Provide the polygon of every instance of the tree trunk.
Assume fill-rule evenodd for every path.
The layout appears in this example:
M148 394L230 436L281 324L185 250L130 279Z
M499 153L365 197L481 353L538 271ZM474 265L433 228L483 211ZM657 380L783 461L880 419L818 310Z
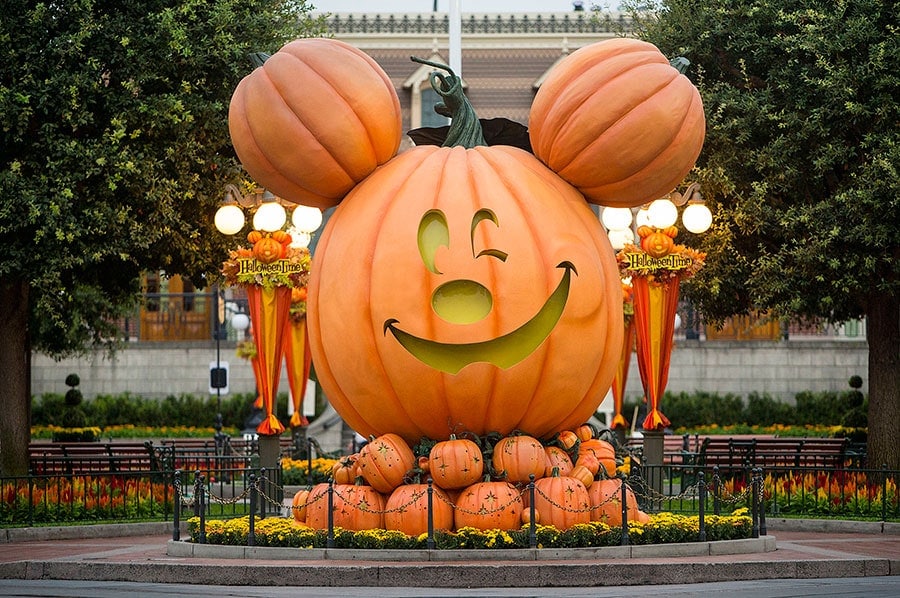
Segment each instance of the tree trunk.
M874 295L868 311L867 326L869 392L867 460L869 468L879 468L885 464L892 470L900 470L900 403L900 295Z
M3 412L0 422L0 475L26 475L29 467L28 448L30 440L30 415L31 405L29 387L30 376L28 335L29 287L25 281L6 278L0 278L0 324L0 402Z

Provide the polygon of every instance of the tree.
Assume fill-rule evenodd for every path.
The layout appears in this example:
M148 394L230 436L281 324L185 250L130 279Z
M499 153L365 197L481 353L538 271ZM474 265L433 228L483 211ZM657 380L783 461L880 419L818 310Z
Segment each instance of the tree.
M716 217L711 233L690 241L708 252L707 265L685 292L714 321L759 308L778 318L797 319L818 318L833 322L866 317L869 363L868 457L870 465L900 469L900 272L900 103L898 20L900 3L880 0L708 0L666 0L655 14L635 13L638 36L653 43L669 56L686 56L692 63L689 74L700 90L707 117L707 138L693 177L700 182Z
M0 214L0 312L0 394L5 415L0 419L0 473L19 474L26 472L30 411L30 354L37 349L58 357L114 343L119 333L114 321L136 305L140 272L158 270L188 276L202 289L226 256L225 240L213 230L212 219L224 184L241 178L228 134L227 113L233 87L253 68L248 56L253 51L273 52L290 39L321 33L322 23L307 17L308 3L294 0L165 0L40 2L13 0L5 3L0 28Z

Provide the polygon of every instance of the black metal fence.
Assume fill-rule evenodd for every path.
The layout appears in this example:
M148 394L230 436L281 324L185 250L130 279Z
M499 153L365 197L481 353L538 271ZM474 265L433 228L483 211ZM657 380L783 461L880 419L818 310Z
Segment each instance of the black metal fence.
M630 479L642 507L649 511L666 511L685 514L698 514L701 486L707 489L713 502L713 512L718 515L721 509L732 510L736 504L747 501L747 493L758 477L760 486L758 498L762 515L777 517L819 517L889 521L900 521L900 494L898 490L900 471L881 468L791 466L745 467L726 469L669 464L660 466L643 465Z

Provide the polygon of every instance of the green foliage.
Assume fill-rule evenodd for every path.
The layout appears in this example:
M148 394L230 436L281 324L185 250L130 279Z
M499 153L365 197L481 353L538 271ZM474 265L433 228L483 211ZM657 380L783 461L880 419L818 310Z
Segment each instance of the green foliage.
M687 294L698 301L705 316L725 317L759 307L789 318L820 317L839 322L865 315L876 296L900 294L900 265L895 257L900 249L900 132L896 125L900 117L900 93L897 3L869 0L826 2L819 0L715 0L698 4L690 0L665 0L661 13L643 18L639 36L658 45L666 55L684 55L692 62L688 75L701 91L707 118L707 136L694 177L703 183L704 194L712 203L715 221L712 232L697 240L708 253L706 264Z
M795 405L780 401L766 394L750 393L745 400L740 396L729 394L722 396L716 393L698 392L691 394L666 392L662 402L662 410L673 423L674 428L693 429L711 426L741 426L764 427L777 425L794 426L814 426L833 427L843 425L850 428L865 428L866 406L862 401L856 408L857 391L817 392L804 391L795 395ZM623 409L625 413L632 413L635 405L626 401ZM855 425L849 426L848 414L852 411L857 412L852 421Z
M205 274L214 274L225 254L225 240L212 227L212 218L224 184L241 177L228 134L227 114L230 97L238 81L253 69L247 55L254 51L272 52L292 38L321 34L321 24L304 17L309 5L302 1L267 0L202 2L197 0L41 3L9 0L0 23L0 213L0 281L22 281L30 290L31 340L35 348L56 356L83 349L87 340L102 345L117 337L115 319L134 308L140 271L164 269L168 274L185 274L202 287Z
M199 397L192 395L169 396L159 400L145 398L127 393L117 395L101 395L83 402L81 407L89 425L102 427L130 425L142 427L189 426L211 426L218 409L216 397ZM32 402L32 424L38 426L69 426L64 422L67 409L62 395L47 393ZM255 395L235 393L221 399L221 410L224 426L241 429L244 421L250 414Z

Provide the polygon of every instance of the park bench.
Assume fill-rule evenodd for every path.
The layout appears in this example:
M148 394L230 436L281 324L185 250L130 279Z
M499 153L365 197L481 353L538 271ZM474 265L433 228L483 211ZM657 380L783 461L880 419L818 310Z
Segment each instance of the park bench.
M89 442L69 442L65 443L36 441L29 444L29 460L32 473L39 475L130 472L135 471L149 471L158 469L158 464L147 442L111 442L107 443Z
M845 438L763 437L742 438L711 436L702 439L697 456L697 464L709 469L718 467L720 473L732 473L756 467L769 468L801 467L832 468L844 468L848 463L847 450L850 442Z

